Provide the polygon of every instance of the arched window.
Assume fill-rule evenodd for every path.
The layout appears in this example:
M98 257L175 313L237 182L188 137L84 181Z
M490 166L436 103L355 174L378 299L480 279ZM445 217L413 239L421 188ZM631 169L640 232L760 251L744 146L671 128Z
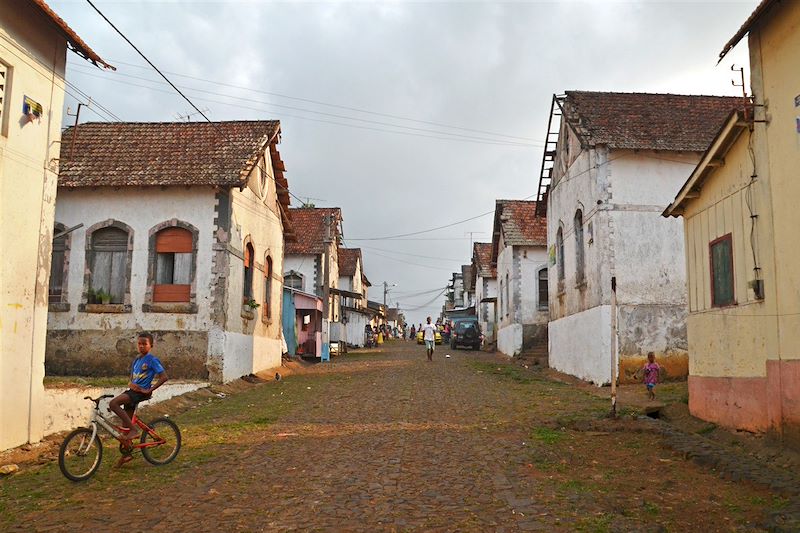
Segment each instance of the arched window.
M153 291L153 302L190 302L191 285L193 276L194 255L193 250L193 236L191 231L180 227L168 227L157 232L155 236L155 271Z
M576 211L574 218L575 241L576 251L575 249L576 259L576 284L581 284L585 281L584 266L584 249L583 226L582 212L580 209Z
M89 303L106 303L117 304L124 303L126 294L128 290L130 269L128 243L130 234L125 230L117 226L106 226L91 233L90 242L90 258Z
M538 270L538 309L548 309L548 270L546 267Z
M284 275L284 286L288 288L303 291L304 277L298 272L292 270L285 274Z
M559 227L556 238L557 256L557 265L558 281L563 281L565 277L564 258L563 227Z
M250 242L248 242L245 247L244 260L244 273L243 294L243 298L246 303L253 299L253 273L255 265L255 252L254 248Z
M264 299L264 317L268 320L272 318L272 311L271 307L272 301L272 284L273 262L271 256L267 255L265 263Z
M67 278L66 265L68 265L68 241L69 235L55 236L64 232L66 228L64 225L56 223L54 227L54 237L52 244L52 250L48 301L51 303L63 303L66 299L66 282Z

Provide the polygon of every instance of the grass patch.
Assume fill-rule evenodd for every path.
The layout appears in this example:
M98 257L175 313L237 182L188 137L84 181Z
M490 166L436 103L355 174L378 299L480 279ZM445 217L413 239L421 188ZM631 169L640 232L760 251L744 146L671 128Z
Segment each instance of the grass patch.
M658 506L656 504L649 502L644 502L643 507L645 512L651 515L658 515L660 511Z
M524 384L532 383L534 379L528 371L515 365L505 364L500 364L481 361L469 361L469 365L476 370L485 373L499 376Z
M580 480L569 480L560 484L560 488L564 491L575 493L587 493L592 492L592 489L587 483Z
M560 443L563 439L565 435L559 431L544 427L538 427L533 431L532 436L535 439L548 445L554 445Z
M602 513L599 515L586 518L579 521L576 525L576 530L578 531L590 533L611 533L611 524L613 520L613 515Z

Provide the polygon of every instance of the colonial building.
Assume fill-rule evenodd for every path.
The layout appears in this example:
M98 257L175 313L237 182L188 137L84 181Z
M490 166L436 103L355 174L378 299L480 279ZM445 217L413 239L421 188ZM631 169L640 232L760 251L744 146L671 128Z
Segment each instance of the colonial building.
M47 296L61 131L67 53L69 49L96 66L110 68L43 0L0 0L0 229L0 247L3 256L0 265L0 323L3 327L0 345L0 450L40 440L43 435L45 409L43 384L47 317Z
M550 366L597 384L611 382L612 278L616 278L618 370L621 381L630 381L651 350L670 377L687 375L686 306L683 232L679 221L664 220L659 214L705 150L727 114L742 100L726 97L568 91L565 96L554 96L551 124L561 123L545 152L544 173L550 181L547 193L548 240L551 264L549 280L550 316Z
M497 291L497 272L492 260L492 243L473 243L472 270L474 276L475 312L481 328L487 342L494 342L496 338L496 313Z
M497 200L494 221L492 247L492 263L496 268L498 297L497 310L497 349L506 355L515 356L539 343L547 342L548 305L547 290L547 219L536 215L536 201Z
M338 252L339 264L339 277L338 290L341 301L341 322L340 331L335 340L343 342L350 346L363 347L365 343L365 329L374 314L367 307L368 297L368 284L363 268L363 256L360 248L339 248Z
M233 121L210 123L86 123L64 131L70 143L62 143L55 233L62 235L55 240L51 274L46 368L52 374L116 375L128 373L137 332L147 329L156 335L154 352L161 357L171 377L201 378L221 382L280 365L283 341L280 325L284 238L292 239L287 182L277 146L280 139L280 124L276 121Z
M748 34L749 40L752 101L730 113L705 154L664 214L683 218L686 243L686 263L688 275L689 407L693 415L730 427L751 431L774 431L796 446L800 443L800 273L796 233L800 225L798 169L800 165L800 88L797 59L800 55L800 3L764 0L722 51L720 58Z

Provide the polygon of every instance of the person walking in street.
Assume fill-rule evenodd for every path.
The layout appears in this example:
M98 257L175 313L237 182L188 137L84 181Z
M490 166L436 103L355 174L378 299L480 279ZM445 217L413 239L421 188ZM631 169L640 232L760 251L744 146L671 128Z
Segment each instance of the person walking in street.
M416 327L412 324L411 328L410 329L410 336L412 340L415 340L416 338Z
M423 328L423 339L426 345L427 355L428 361L432 361L432 357L435 347L435 342L436 326L431 323L431 317L427 317L427 324Z

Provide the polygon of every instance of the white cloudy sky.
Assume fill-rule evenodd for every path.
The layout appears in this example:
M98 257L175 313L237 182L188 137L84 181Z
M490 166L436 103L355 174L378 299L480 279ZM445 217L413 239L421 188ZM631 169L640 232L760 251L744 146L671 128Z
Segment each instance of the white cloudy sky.
M160 68L166 72L212 120L247 119L280 119L283 132L282 151L292 192L321 206L342 207L346 245L363 247L367 273L373 284L370 299L382 300L382 281L398 284L389 295L415 323L439 310L444 298L416 293L445 286L451 273L470 259L470 231L482 242L491 239L492 216L488 215L454 227L402 240L366 240L427 229L492 211L495 198L527 198L535 192L551 95L569 89L714 94L738 94L732 83L731 63L746 64L746 44L742 44L717 67L717 54L757 4L757 0L705 2L297 2L217 2L99 1L95 4ZM106 75L70 53L67 76L73 95L81 91L125 121L168 121L192 111L84 1L50 1L51 5L92 48L119 70ZM110 120L87 112L85 120Z

